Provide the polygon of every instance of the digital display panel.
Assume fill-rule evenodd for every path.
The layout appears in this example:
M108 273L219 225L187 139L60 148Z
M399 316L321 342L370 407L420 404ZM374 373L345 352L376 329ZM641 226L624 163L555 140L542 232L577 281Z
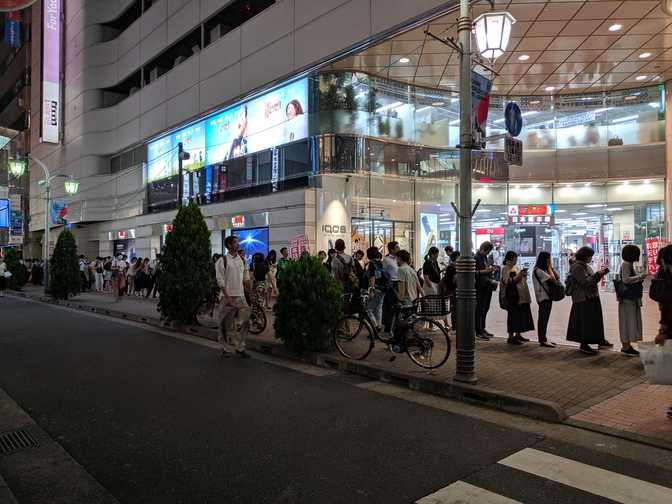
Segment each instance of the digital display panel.
M9 199L0 199L0 228L5 228L9 227L10 223L10 214Z
M308 82L306 78L291 83L254 99L224 110L205 119L152 142L148 146L148 178L149 182L177 174L177 145L181 140L185 151L191 155L190 159L184 162L184 170L195 170L207 165L211 165L302 139L308 137Z
M423 258L429 253L429 249L437 245L438 225L438 214L421 213L421 227L420 242L421 254Z
M239 240L240 249L244 250L246 261L248 265L255 253L262 253L266 257L269 251L269 227L259 227L261 228L239 229L232 230L232 235L238 236Z

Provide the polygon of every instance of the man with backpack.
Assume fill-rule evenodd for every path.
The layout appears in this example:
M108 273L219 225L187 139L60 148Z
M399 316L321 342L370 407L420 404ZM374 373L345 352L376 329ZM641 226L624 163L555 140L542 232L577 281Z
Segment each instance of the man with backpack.
M382 260L382 255L376 247L371 247L367 249L366 255L369 261L364 274L364 280L366 281L370 296L367 308L370 317L376 325L378 330L382 332L382 315L383 303L386 293L391 287L391 282L389 276L383 267Z
M345 253L345 243L343 239L337 239L335 245L336 255L332 262L332 274L345 293L350 293L357 292L359 285L359 279L356 273L353 257Z
M235 353L240 358L250 358L246 351L245 342L248 333L251 310L246 300L245 293L245 284L249 282L249 274L244 261L238 253L239 245L238 236L232 235L225 238L225 243L228 253L220 257L215 264L216 278L221 293L220 310L220 320L218 326L218 340L222 347L222 355L227 357ZM236 319L240 322L240 331L234 331Z

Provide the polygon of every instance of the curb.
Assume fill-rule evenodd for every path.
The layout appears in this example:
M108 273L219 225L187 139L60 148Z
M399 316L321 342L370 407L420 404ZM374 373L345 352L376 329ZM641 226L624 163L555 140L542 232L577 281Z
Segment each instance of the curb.
M652 447L672 451L672 442L669 442L663 439L652 438L633 433L583 421L570 418L564 421L564 424L577 428L611 436L617 438L642 444Z
M1 474L0 475L0 504L19 504L11 490L6 483Z
M366 377L383 382L403 386L416 391L457 400L476 405L492 408L549 422L558 423L565 421L568 417L563 408L557 403L479 386L439 380L431 377L420 377L396 371L392 371L359 361L354 361L331 354L317 353L300 356L289 353L281 343L261 341L249 337L246 344L250 350L268 354L285 359L297 361ZM214 329L198 326L180 326L154 318L95 307L75 301L55 300L49 297L31 295L24 292L11 292L11 296L19 297L125 320L132 321L175 332L197 336L210 340L217 341L217 333Z

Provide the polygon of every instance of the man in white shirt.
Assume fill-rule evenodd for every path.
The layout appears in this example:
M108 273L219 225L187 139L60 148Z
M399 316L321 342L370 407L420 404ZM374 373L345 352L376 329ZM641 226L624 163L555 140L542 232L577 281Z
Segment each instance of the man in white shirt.
M249 274L244 261L239 255L239 242L237 236L231 235L224 240L228 253L219 258L215 266L217 283L221 291L219 333L218 340L222 347L222 356L229 356L234 353L241 358L250 358L245 348L245 341L248 333L251 310L247 303L245 296L245 285L249 280ZM235 331L235 323L237 319L241 325L239 333Z

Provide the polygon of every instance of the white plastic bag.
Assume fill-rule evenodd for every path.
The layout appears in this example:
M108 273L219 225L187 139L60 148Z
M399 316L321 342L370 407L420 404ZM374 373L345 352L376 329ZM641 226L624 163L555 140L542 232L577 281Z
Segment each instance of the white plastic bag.
M3 276L5 277L3 278L10 279L12 277L12 273L10 271L6 271Z
M672 340L666 340L664 347L651 342L643 343L638 344L641 360L645 368L645 372L651 384L663 384L672 385Z

